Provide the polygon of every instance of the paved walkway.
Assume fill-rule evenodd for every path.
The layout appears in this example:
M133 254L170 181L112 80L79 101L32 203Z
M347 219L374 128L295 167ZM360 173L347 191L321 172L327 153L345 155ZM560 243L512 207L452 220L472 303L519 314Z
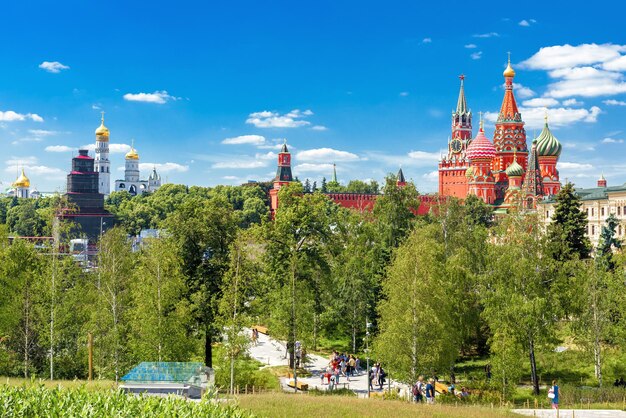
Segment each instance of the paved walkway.
M249 350L251 357L259 361L268 366L284 366L288 365L288 360L286 356L286 350L284 342L275 340L264 334L259 334L259 338L256 345L251 345ZM323 383L320 375L325 371L330 359L314 354L307 354L307 363L305 367L313 376L306 378L298 378L298 382L308 383L310 389L328 390L328 385L325 378ZM361 365L362 369L361 373L353 377L347 378L340 375L338 388L343 388L345 383L345 387L355 392L360 397L366 397L368 380L364 370L366 366L365 361ZM398 388L402 393L406 393L407 387L402 384L392 381L385 384L384 389L392 388ZM287 386L288 378L280 378L283 389L293 391L294 389ZM377 393L383 392L377 385L372 392Z
M568 409L560 409L558 417L561 418L569 418L573 417L578 418L626 418L626 412L619 410L596 410L574 409L576 410ZM531 409L516 409L511 412L526 416L531 416L541 418L556 418L557 416L556 410L538 409L535 410Z

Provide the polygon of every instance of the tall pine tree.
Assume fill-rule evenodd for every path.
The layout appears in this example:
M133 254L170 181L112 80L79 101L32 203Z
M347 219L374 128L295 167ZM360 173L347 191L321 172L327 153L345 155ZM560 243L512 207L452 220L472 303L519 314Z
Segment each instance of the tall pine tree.
M581 210L581 204L580 197L576 194L572 183L567 183L559 192L555 198L556 202L554 215L552 217L552 221L548 227L548 239L550 243L551 251L554 258L559 261L567 261L575 258L584 259L590 257L591 247L590 242L586 234L587 228L587 214Z

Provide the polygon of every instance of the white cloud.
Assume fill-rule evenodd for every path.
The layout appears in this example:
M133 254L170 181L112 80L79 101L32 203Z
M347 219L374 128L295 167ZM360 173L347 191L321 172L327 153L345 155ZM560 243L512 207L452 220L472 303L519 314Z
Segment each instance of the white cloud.
M18 157L13 156L4 162L8 165L20 166L25 165L34 165L38 163L38 158L34 156Z
M519 26L526 27L530 26L530 22L526 20L523 20L518 23Z
M112 154L126 153L130 151L131 147L127 144L115 143L110 143L109 146L109 152ZM80 149L86 149L90 151L94 151L95 149L95 144L91 143L93 144L87 144L80 147Z
M575 123L582 122L593 123L597 121L597 117L601 113L601 109L593 105L590 109L578 108L550 108L548 112L549 122L551 127L559 127L571 125ZM545 108L529 107L518 107L527 129L542 128L544 124ZM498 116L498 112L486 112L485 119L491 122L496 122Z
M170 100L180 100L180 98L171 96L167 91L164 90L160 91L156 91L152 93L142 93L144 92L136 93L127 93L123 95L123 98L128 101L163 104Z
M43 61L39 66L39 68L51 73L58 73L64 70L70 69L70 67L62 64L60 62L56 61L51 62L47 61Z
M626 101L617 100L613 99L608 99L610 100L604 100L602 103L606 104L604 105L617 106L626 106Z
M531 89L530 88L518 83L513 83L513 88L514 86L516 96L522 99L533 97L537 94ZM502 86L504 89L504 84Z
M604 44L582 44L575 46L566 44L541 48L537 53L521 63L521 67L533 70L545 70L554 81L549 85L545 96L556 98L570 98L574 96L589 97L608 96L622 93L626 93L626 83L623 75L620 71L626 71L626 55L621 54L626 51L626 45Z
M471 59L476 60L481 59L483 53L482 51L478 51L474 53L473 53L470 55Z
M320 148L318 149L314 149L301 151L297 153L297 159L303 161L352 161L359 160L359 157L355 154L345 151L337 150L329 148Z
M622 143L625 141L622 139L616 139L608 137L607 137L603 139L602 140L601 142L605 144L616 143Z
M422 43L426 44L431 43L432 43L432 39L428 37L426 39L425 37L422 41Z
M477 48L477 45L472 43L464 45L465 48L468 49L473 49Z
M588 170L593 169L593 165L586 163L564 162L558 162L558 167L562 169L569 170Z
M435 171L431 171L422 175L422 178L428 182L435 183L437 183L439 179L439 174L438 170L433 170Z
M523 103L524 106L529 107L550 107L558 105L559 103L558 101L552 98L534 98L529 100L525 100Z
M212 165L212 168L217 169L247 169L258 168L267 166L267 162L263 161L236 161L225 161L217 162Z
M63 145L50 145L45 148L45 151L50 152L60 153L67 152L71 152L76 150L76 148L71 147Z
M521 67L536 70L550 70L566 68L571 68L583 65L589 65L607 62L614 60L620 57L620 52L626 51L626 46L610 44L583 44L576 46L566 44L540 48L540 50L528 59L521 63Z
M325 131L329 129L325 126L321 125L316 125L310 128L313 130L320 131Z
M314 114L311 110L300 111L299 109L294 109L292 111L282 115L277 112L271 111L264 111L251 113L246 121L247 124L251 124L258 128L295 128L310 125L310 122L302 119Z
M57 131L46 130L40 129L31 129L27 132L35 136L41 137L52 136L59 134L59 132Z
M37 157L33 156L28 156L24 157L12 157L5 161L6 166L4 171L7 173L15 173L23 168L28 176L35 175L44 175L57 178L65 175L64 171L60 169L39 164Z
M259 160L277 160L278 154L275 153L270 151L270 152L265 153L263 154L259 153L255 154L255 158Z
M584 105L584 102L580 101L576 100L578 99L571 98L573 99L569 99L565 100L562 102L564 106L580 106Z
M411 159L418 161L431 162L438 162L440 158L440 157L439 153L428 152L422 151L412 151L408 153L408 155Z
M237 137L227 138L222 141L222 144L236 145L243 144L261 145L265 144L265 137L258 135L242 135Z
M490 33L476 34L472 35L473 37L478 38L486 38L499 37L500 35L496 32L488 32Z
M295 166L294 171L298 173L327 173L329 176L333 171L333 164L327 163L318 164L310 163L303 163Z
M152 172L153 169L156 169L159 174L163 173L178 172L180 173L189 171L189 165L182 165L177 163L167 162L165 163L139 163L139 169L143 172Z
M12 111L0 111L0 121L5 122L21 121L30 120L37 122L42 122L44 121L42 117L36 114L30 113L26 114L22 114Z

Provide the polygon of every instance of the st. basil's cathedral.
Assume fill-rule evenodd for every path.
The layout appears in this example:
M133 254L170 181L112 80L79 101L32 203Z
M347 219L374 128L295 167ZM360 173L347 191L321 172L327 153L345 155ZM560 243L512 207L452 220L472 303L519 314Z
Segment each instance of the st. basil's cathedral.
M496 121L493 144L486 136L481 118L478 134L472 139L472 113L467 104L464 87L464 75L460 76L461 82L456 110L452 114L452 134L448 142L448 151L439 164L439 195L456 197L463 199L472 193L502 212L510 208L536 209L537 203L543 199L557 194L560 189L559 173L556 167L562 146L549 129L547 117L541 134L532 141L529 151L522 116L518 109L513 90L514 71L509 59L508 64L503 74L505 81L505 89L504 98Z

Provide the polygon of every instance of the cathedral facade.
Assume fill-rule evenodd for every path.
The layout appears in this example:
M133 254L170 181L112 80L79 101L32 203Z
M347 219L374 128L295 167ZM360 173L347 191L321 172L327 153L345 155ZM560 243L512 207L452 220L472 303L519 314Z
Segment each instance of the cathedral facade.
M463 199L470 194L478 196L486 203L498 208L506 209L516 207L535 210L539 201L554 195L560 190L559 174L556 167L562 148L560 143L549 129L547 117L541 134L533 140L529 151L527 144L524 122L516 104L513 88L515 73L509 61L503 74L505 81L505 91L501 108L496 121L493 142L486 135L481 118L478 134L472 138L472 114L467 105L464 87L464 76L461 76L461 86L456 109L452 114L452 134L448 142L448 152L439 163L439 196L451 196Z
M147 181L140 179L139 160L139 155L133 145L130 150L125 156L125 164L124 179L115 181L115 191L128 191L133 196L144 193L156 191L161 185L161 177L154 168Z

